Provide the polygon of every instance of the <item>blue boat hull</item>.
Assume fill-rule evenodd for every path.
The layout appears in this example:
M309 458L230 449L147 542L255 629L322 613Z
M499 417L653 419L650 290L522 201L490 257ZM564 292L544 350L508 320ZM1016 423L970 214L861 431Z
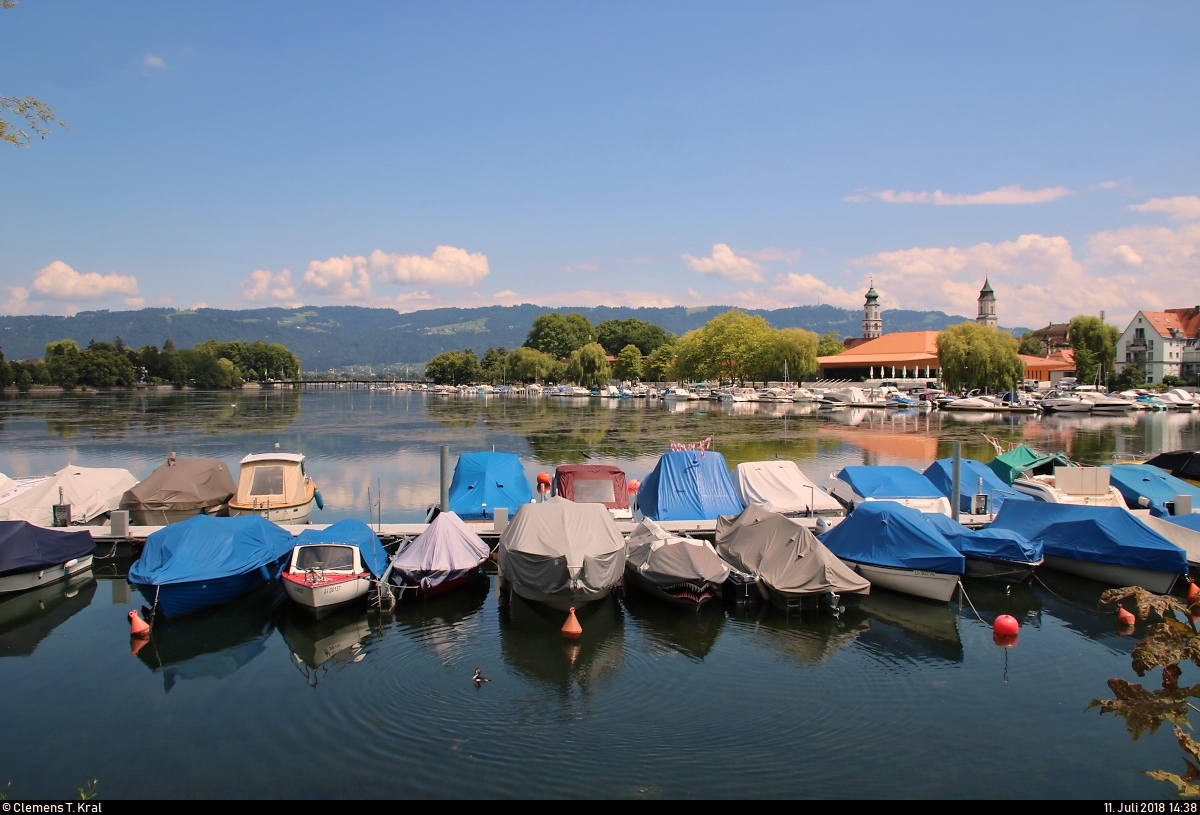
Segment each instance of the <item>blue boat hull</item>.
M230 602L262 586L267 582L262 569L256 569L244 574L221 578L159 586L149 585L136 585L138 589L152 607L157 603L157 614L167 618L177 617Z

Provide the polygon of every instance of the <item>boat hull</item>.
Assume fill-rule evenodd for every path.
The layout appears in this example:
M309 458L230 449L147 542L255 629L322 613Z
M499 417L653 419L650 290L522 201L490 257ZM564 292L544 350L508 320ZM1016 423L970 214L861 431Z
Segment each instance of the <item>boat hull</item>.
M850 565L874 586L938 602L950 602L960 581L960 575L873 565L845 560Z
M1168 594L1180 576L1165 572L1154 571L1098 562L1078 560L1056 556L1045 555L1045 567L1117 587L1138 586L1158 594Z
M566 610L570 608L578 608L583 605L592 602L605 599L610 595L613 587L609 586L593 592L577 592L558 594L549 594L522 584L510 583L512 590L519 596L529 601L542 603L557 609Z
M998 580L1013 583L1019 583L1030 579L1042 561L1034 563L1025 563L1013 561L995 560L966 556L966 577Z
M343 579L319 579L315 582L309 582L307 575L288 572L281 577L289 600L311 612L317 613L344 606L364 598L370 589L371 579L369 574L348 575Z
M714 599L720 599L722 595L722 586L707 581L701 584L682 581L678 584L665 587L647 580L635 569L627 568L625 572L627 581L639 590L655 598L679 607L695 609Z
M462 571L436 585L425 588L417 581L405 580L399 583L402 594L412 591L417 597L427 598L434 597L474 583L485 577L481 569L477 567Z
M227 502L219 505L201 509L187 510L130 510L129 524L135 526L161 526L184 521L194 516L202 514L217 517L226 517L230 514Z
M26 591L60 582L91 569L93 564L93 555L85 555L64 564L37 570L12 574L0 577L0 595Z
M178 617L230 602L258 588L268 582L261 568L241 574L227 577L158 586L138 584L137 588L152 605L157 605L156 613L168 618Z
M311 515L316 505L316 499L314 497L301 504L285 505L257 508L237 505L230 503L229 508L229 515L234 517L238 516L259 515L274 523L283 524L305 524L310 522Z

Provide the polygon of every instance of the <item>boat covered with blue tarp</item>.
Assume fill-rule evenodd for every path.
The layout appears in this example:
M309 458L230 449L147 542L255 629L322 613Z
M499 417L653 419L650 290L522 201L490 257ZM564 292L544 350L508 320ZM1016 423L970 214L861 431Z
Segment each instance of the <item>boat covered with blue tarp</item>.
M534 499L531 486L520 460L515 454L502 452L477 452L460 454L449 491L450 510L464 520L491 520L496 507L506 507L511 518L520 507Z
M260 516L215 517L199 515L182 522L164 527L148 536L139 559L129 569L128 580L157 605L157 613L173 617L227 602L252 590L275 578L294 547L296 540L289 532Z
M97 546L89 532L80 530L65 530L44 528L23 520L0 521L0 575L5 575L42 570L90 555Z
M723 455L713 451L685 450L664 453L652 472L644 478L637 493L638 507L643 516L658 521L695 520L713 520L722 515L738 515L743 511L743 505L730 476Z
M304 529L293 541L294 546L326 543L348 545L356 547L360 553L362 565L376 578L382 577L389 564L390 558L377 535L368 524L356 519L345 519L322 529Z
M938 530L967 560L967 575L999 578L1018 582L1031 576L1034 570L1043 560L1043 548L1040 542L1032 541L1014 530L992 528L972 529L946 516L925 513L925 521Z
M824 545L842 560L853 563L858 571L875 585L927 598L948 601L966 569L965 557L920 511L893 501L870 501L860 505L842 522L819 538Z
M1166 507L1167 503L1174 502L1177 495L1185 495L1191 497L1193 509L1200 509L1200 488L1172 475L1157 467L1146 465L1113 465L1110 469L1110 482L1120 493L1130 508L1149 508L1153 516L1164 517L1172 514ZM1146 504L1139 503L1141 498L1146 498Z
M998 477L994 471L978 460L963 458L961 464L958 504L960 512L973 512L973 498L980 490L980 480L982 480L982 493L988 496L988 509L990 514L995 514L1007 500L1034 501L1033 497L1013 490L1011 486ZM948 458L935 461L922 473L939 491L953 501L953 458Z
M1042 545L1046 566L1117 586L1139 585L1155 593L1167 593L1179 575L1186 575L1188 571L1187 556L1184 550L1150 528L1124 508L1031 502L1007 502L991 525L992 529L1014 531Z
M907 467L887 465L856 465L844 467L835 477L845 482L860 496L880 500L887 500L903 498L937 498L944 497L941 491L922 474Z

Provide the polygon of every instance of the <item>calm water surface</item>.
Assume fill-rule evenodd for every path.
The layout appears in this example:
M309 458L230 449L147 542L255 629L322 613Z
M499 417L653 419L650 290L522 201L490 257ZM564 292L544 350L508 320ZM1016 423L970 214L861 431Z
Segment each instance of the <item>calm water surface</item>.
M142 603L123 578L129 564L109 561L86 580L0 601L0 684L7 700L0 778L19 797L70 797L85 781L98 777L100 798L299 798L450 797L1163 798L1171 791L1141 774L1143 769L1183 770L1179 749L1167 731L1131 742L1120 719L1084 710L1114 676L1137 680L1128 663L1133 639L1117 636L1112 616L1095 608L1102 586L1050 572L1010 593L971 581L966 592L985 621L1007 612L1023 621L1019 644L1002 650L969 604L942 607L878 591L840 619L713 606L694 614L659 605L633 592L584 609L582 641L567 645L559 633L561 615L521 601L501 603L493 579L472 592L406 605L390 617L350 612L317 622L292 612L277 591L260 592L228 607L159 625L148 644L132 656L125 614ZM0 472L13 476L47 473L67 465L120 466L144 478L168 455L221 457L234 467L243 454L273 448L303 452L326 501L318 522L373 515L387 522L419 521L438 493L438 451L506 450L520 455L530 475L569 462L612 461L641 479L669 441L696 442L711 435L728 462L790 457L818 481L847 463L898 463L922 468L962 441L966 456L991 458L987 436L1066 452L1082 463L1102 464L1159 450L1200 447L1200 424L1193 415L1145 414L1123 418L925 415L856 411L819 414L805 406L691 404L676 408L606 400L447 399L408 393L326 391L217 394L155 392L0 399ZM469 679L477 666L494 681L478 688Z

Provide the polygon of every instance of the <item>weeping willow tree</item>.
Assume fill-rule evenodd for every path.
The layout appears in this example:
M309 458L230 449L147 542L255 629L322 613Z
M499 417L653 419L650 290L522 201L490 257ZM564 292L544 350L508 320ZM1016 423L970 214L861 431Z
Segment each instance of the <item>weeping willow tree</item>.
M1024 367L1018 355L1018 344L1016 339L997 328L966 322L945 329L937 336L937 347L943 382L950 390L967 390L976 388L999 391L1016 387L1024 378Z

